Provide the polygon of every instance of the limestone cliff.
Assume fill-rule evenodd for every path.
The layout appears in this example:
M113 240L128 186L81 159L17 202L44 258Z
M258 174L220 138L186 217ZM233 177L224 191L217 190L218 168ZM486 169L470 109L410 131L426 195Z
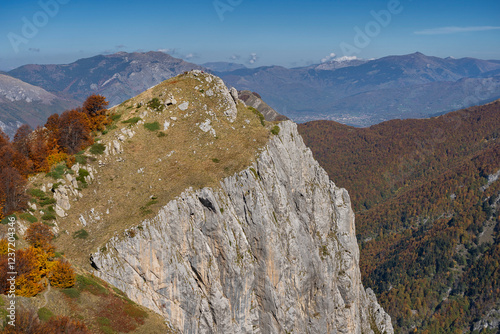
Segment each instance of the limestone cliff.
M188 189L161 208L154 218L138 222L138 226L128 230L126 237L114 237L92 257L99 270L95 274L126 292L131 299L161 314L184 333L393 333L390 318L378 304L374 294L362 286L359 268L359 252L355 235L354 216L347 191L336 186L313 158L311 152L304 144L293 122L287 121L280 124L280 133L272 137L251 166L237 174L221 180L220 186L198 190Z

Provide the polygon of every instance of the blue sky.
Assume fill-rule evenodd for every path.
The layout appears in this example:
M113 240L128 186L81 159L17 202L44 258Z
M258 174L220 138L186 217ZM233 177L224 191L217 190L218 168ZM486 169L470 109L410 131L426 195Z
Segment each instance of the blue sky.
M365 1L343 0L286 1L238 0L155 0L151 1L41 0L2 1L0 13L0 70L8 70L27 63L69 63L78 59L105 53L162 50L178 57L197 63L212 61L234 61L251 67L268 65L301 66L336 57L351 56L362 58L377 58L389 55L419 52L435 56L472 57L484 59L500 59L500 2L496 0L449 0L443 1L413 0Z

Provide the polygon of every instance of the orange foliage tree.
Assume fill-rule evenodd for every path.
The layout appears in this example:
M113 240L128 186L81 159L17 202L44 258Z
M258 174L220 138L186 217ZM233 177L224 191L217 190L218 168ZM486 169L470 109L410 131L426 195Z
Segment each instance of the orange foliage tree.
M30 225L26 232L25 239L34 247L38 247L44 249L47 253L51 254L53 250L53 246L50 243L54 236L47 225L37 222Z
M109 103L104 96L100 95L90 95L86 100L83 105L82 111L86 114L88 118L90 123L90 127L92 131L97 130L104 130L105 125L109 124L109 120L107 116L107 107Z
M26 124L25 124L18 128L18 129L14 137L13 143L14 147L18 152L22 154L27 158L29 158L29 149L30 135L32 132L32 130L30 126Z
M29 157L32 162L33 170L35 172L47 172L49 168L47 161L47 157L49 156L49 144L48 137L46 129L39 128L31 133L29 144Z
M26 204L27 198L24 190L25 188L26 181L16 168L8 166L2 166L1 161L0 162L0 188L2 189L0 192L0 207L4 206L3 207L3 213L7 215L15 210L24 208Z
M79 151L85 147L92 144L93 140L91 136L91 125L86 115L76 110L71 110L69 111L65 111L59 118L59 134L58 143L61 148L63 148L66 153L73 154Z
M38 248L30 247L25 250L16 250L16 268L18 275L16 279L16 293L20 296L30 297L34 296L43 290L43 286L41 283L42 277L46 274L47 256L45 252Z
M75 284L75 274L70 264L66 261L62 260L57 260L51 268L52 275L51 273L50 281L51 285L56 287L63 288L69 288Z

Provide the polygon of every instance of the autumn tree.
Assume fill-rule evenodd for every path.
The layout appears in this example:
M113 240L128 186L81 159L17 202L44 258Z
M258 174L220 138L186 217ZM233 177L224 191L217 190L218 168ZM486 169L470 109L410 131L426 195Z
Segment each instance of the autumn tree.
M0 205L3 209L3 214L8 214L17 209L24 207L26 199L24 188L26 182L25 178L29 171L29 165L27 159L20 153L14 150L10 142L4 142L0 133Z
M30 144L29 146L30 139L30 135L32 132L32 130L30 126L26 124L25 124L18 128L18 129L14 137L13 144L14 148L20 153L27 158L29 158Z
M25 250L21 249L16 251L16 270L18 274L16 281L16 291L17 295L27 297L32 297L42 291L44 287L40 282L42 278L47 272L47 265L48 255L40 248L29 247Z
M59 118L59 138L58 143L62 149L63 148L66 153L73 154L79 151L83 148L93 143L93 140L91 136L91 128L87 116L77 110L71 110L69 111L65 111Z
M0 192L0 208L3 200L3 213L7 215L14 211L25 207L27 199L25 192L25 187L26 181L21 175L18 170L12 167L8 166L0 166L0 189L2 189Z
M58 152L59 148L59 144L60 133L59 118L60 118L58 114L54 114L48 117L46 124L45 123L44 127L47 132L47 136L46 141L48 150L52 153Z
M109 121L106 115L107 113L107 107L109 103L104 96L95 94L88 97L84 103L82 109L83 113L87 115L90 123L90 127L92 131L97 130L103 130L105 126L109 123Z
M35 247L39 247L45 249L49 245L52 240L54 236L49 227L43 223L37 222L30 225L26 232L25 237L29 244Z
M29 174L29 162L26 157L14 149L11 143L7 144L0 148L0 167L12 167L18 170L21 175L26 176Z
M9 139L7 135L0 129L0 149L4 146L9 144Z
M50 152L49 147L49 137L47 134L47 129L39 128L32 132L29 144L29 157L32 163L34 173L35 172L47 172L49 168L47 158ZM56 138L55 143L58 142ZM57 148L54 150L57 151Z
M75 274L71 266L67 261L63 260L57 260L51 268L52 272L50 279L51 285L56 287L63 288L67 288L72 287L75 283Z

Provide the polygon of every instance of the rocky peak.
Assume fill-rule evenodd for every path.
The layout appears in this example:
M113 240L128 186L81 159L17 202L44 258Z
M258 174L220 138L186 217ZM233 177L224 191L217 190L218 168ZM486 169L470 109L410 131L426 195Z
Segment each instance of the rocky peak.
M225 86L221 79L196 69L166 81L112 109L115 123L96 145L104 149L102 155L87 151L87 165L74 165L74 174L59 180L55 196L58 216L54 223L57 247L76 262L111 284L126 292L129 298L161 315L177 329L185 333L393 333L390 317L381 309L372 291L363 289L359 268L359 252L355 235L354 215L347 190L335 186L304 144L294 123L286 121L279 124L264 122L238 98L236 91ZM85 239L75 239L70 236L83 229L90 235ZM88 254L92 254L93 264L98 270L91 268ZM80 186L83 177L86 187Z

